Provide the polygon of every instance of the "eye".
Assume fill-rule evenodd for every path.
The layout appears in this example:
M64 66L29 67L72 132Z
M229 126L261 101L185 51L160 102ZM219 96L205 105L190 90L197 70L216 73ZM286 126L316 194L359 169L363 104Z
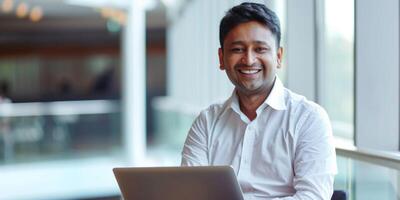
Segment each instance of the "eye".
M255 48L255 51L258 53L264 53L268 51L269 49L265 47L259 47Z
M241 48L235 47L237 48L233 48L232 47L231 52L236 53L241 53L245 51L243 50L245 49Z

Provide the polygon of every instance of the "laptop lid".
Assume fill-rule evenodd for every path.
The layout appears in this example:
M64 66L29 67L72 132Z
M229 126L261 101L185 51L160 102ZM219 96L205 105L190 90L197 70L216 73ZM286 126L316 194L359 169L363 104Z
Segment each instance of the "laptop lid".
M238 183L233 169L229 166L203 166L199 167L161 167L139 168L114 168L113 171L124 199L127 200L243 200L242 193Z

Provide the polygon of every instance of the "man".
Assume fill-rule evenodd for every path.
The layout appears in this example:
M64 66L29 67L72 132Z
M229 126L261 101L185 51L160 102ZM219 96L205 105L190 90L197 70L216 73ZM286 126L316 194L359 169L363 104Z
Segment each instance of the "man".
M336 171L336 161L331 128L328 116L320 106L285 88L275 73L281 66L283 50L280 46L280 28L279 21L275 13L263 5L254 3L244 3L230 9L220 23L220 44L219 55L220 69L225 70L227 75L235 87L231 97L222 104L214 104L200 114L193 124L188 134L182 153L182 166L212 165L231 165L237 174L238 180L244 194L245 199L324 200L330 199L333 191L333 182Z

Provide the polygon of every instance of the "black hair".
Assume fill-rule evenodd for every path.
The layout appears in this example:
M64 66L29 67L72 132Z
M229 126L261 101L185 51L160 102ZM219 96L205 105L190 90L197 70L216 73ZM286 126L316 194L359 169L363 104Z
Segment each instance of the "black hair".
M275 13L264 5L263 4L246 2L239 5L232 7L221 20L219 30L219 37L221 48L223 48L223 44L224 40L228 33L238 25L244 23L252 21L256 21L264 25L269 28L273 35L276 37L277 47L278 49L280 46L281 32L279 19Z

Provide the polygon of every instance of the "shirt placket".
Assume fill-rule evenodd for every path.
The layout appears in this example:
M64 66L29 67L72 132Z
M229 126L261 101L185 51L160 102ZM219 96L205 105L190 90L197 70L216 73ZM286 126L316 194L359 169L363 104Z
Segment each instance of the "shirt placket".
M243 192L249 194L253 192L253 188L251 186L251 171L252 153L254 148L255 134L256 131L254 125L254 120L253 122L248 124L245 131L243 138L242 153L241 152L240 162L240 166L238 174L239 179L240 177ZM246 195L246 199L252 199L251 196Z

